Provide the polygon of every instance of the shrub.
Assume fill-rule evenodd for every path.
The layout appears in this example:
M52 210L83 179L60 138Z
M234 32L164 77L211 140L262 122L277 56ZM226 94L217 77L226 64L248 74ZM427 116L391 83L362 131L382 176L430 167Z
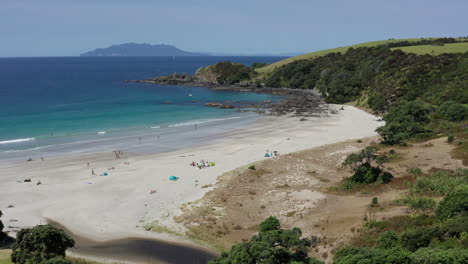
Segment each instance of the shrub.
M457 188L459 188L462 186L466 186L468 182L468 169L459 169L454 172L442 171L438 171L429 176L425 177L418 177L414 183L411 189L412 193L426 194L437 195L445 195Z
M448 143L452 143L453 142L455 138L454 135L448 135L447 140Z
M408 251L400 247L395 247L388 249L380 249L358 248L349 247L337 251L335 255L333 263L336 264L374 264L372 263L391 264L410 263L411 252Z
M434 209L436 205L436 201L433 199L425 197L411 196L407 196L403 201L411 210L416 212L425 213L430 210Z
M400 239L397 234L393 231L386 231L382 233L377 240L376 247L377 248L383 249L387 249L395 247L401 246L401 242Z
M435 227L417 227L414 229L408 230L404 232L401 236L401 242L404 247L409 250L413 252L422 247L427 247L430 243L433 238L441 235L439 229Z
M411 257L411 263L416 264L461 264L468 263L468 250L464 249L454 248L449 249L431 248L421 248L414 253Z
M468 187L465 186L464 188L458 189L452 192L448 193L440 203L436 209L436 215L438 219L444 220L450 218L459 213L468 211Z
M371 203L371 207L375 207L378 206L378 198L377 197L373 197Z
M256 169L255 165L252 165L247 168L251 170L256 170Z
M465 119L468 114L468 108L461 104L457 103L453 101L446 101L440 105L435 114L436 117L450 121L460 121Z
M419 175L423 174L422 170L419 168L412 168L408 170L409 173L413 175Z

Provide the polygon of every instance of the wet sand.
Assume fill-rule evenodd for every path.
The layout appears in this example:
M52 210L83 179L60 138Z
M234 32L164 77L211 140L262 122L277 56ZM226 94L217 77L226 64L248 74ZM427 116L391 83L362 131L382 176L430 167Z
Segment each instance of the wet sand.
M67 251L72 255L108 261L139 263L162 263L185 264L185 263L204 264L217 255L213 252L173 243L165 242L160 240L139 238L124 238L115 240L103 241L95 241L75 234L59 223L49 220L48 223L58 228L62 229L68 234L73 237L76 243L75 247Z

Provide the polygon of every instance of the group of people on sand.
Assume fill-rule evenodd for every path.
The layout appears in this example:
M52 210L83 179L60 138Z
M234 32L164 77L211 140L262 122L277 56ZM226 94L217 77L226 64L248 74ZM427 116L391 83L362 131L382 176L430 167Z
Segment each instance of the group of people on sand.
M213 162L202 160L200 162L196 163L193 160L192 163L190 165L190 166L197 167L200 169L207 167L211 167L215 165L215 163Z
M278 151L274 151L266 150L265 156L263 157L269 157L278 156L279 154L279 152Z

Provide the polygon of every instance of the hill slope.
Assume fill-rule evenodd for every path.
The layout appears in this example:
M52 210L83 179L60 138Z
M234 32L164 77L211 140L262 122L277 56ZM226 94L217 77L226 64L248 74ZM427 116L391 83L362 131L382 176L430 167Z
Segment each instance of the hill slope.
M344 47L341 47L323 50L305 54L289 58L276 62L264 67L257 69L257 72L262 73L268 73L281 66L298 60L310 59L318 57L328 55L326 54L341 52L341 53L346 52L349 48L370 47L377 47L377 46L393 44L403 42L407 42L411 43L417 42L423 40L435 40L438 38L428 38L424 39L415 38L411 39L395 39L376 41L363 43ZM405 52L410 52L418 54L425 54L438 55L444 53L453 53L468 52L468 42L463 43L449 43L442 46L424 45L401 47L393 47L392 50L397 49L403 50Z
M144 44L136 43L124 43L126 44L115 45L105 48L99 48L82 54L79 56L192 56L205 55L207 54L196 53L185 51L177 48L171 45L162 44L158 45L154 45L143 43Z

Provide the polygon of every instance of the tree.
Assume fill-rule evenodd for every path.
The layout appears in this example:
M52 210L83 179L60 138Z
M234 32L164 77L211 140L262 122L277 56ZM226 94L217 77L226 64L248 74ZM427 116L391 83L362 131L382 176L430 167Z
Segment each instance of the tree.
M3 230L4 226L1 220L0 221L0 238L1 240L4 236ZM0 217L2 216L2 212L0 209Z
M280 222L276 217L270 216L259 225L259 231L261 232L265 232L274 230L278 230L280 227Z
M349 166L352 170L357 171L359 167L360 167L365 164L371 165L372 160L376 159L377 155L375 154L378 149L378 147L374 146L368 146L360 151L359 153L352 153L346 157L345 161L341 164L344 166Z
M49 225L39 225L33 228L22 229L17 235L17 239L12 246L12 251L11 260L15 263L20 264L39 263L58 257L64 257L66 249L75 246L75 241L62 230Z
M322 262L312 258L308 257L308 249L312 246L316 245L319 241L318 237L306 238L301 238L302 234L301 229L297 228L293 228L288 230L280 228L280 221L275 217L268 217L265 221L260 224L260 232L252 237L250 241L237 244L233 246L229 252L225 252L219 257L210 261L211 264L255 264L259 263L274 264L290 263L303 264L307 264L311 263L318 264Z
M376 130L383 139L385 144L397 144L404 140L426 133L431 132L426 126L430 120L429 118L430 108L422 103L414 101L408 102L403 101L398 105L390 109L390 110L384 117L386 124Z

